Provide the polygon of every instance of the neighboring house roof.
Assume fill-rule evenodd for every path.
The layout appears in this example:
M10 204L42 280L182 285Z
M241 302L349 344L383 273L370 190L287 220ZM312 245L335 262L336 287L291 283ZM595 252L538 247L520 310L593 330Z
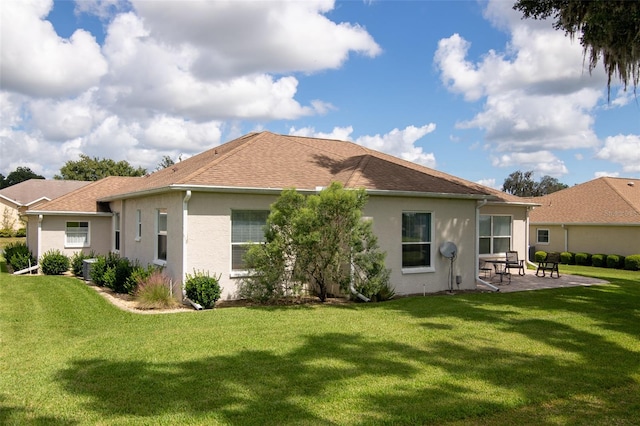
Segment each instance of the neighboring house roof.
M379 191L400 194L420 193L446 197L480 199L523 205L531 205L529 201L432 169L345 141L281 135L266 132L252 133L211 149L144 177L108 177L38 207L38 211L61 212L97 212L104 211L96 201L111 201L175 189L214 190L266 190L280 191L285 188L312 191L338 181L348 188L364 188L372 192Z
M90 182L70 180L56 180L30 179L0 190L0 196L8 201L12 202L17 207L34 205L38 202L45 200L45 201L53 199L82 187L90 183Z
M640 179L602 177L547 195L530 199L538 202L541 206L534 209L530 214L530 222L540 224L640 224Z
M91 182L80 188L41 205L34 209L28 211L27 214L37 214L45 212L65 212L70 213L74 212L91 213L109 212L108 207L96 201L102 198L123 191L134 186L136 181L141 181L143 177L131 177L109 176L97 181Z
M210 188L265 189L281 190L287 188L312 191L338 181L348 188L364 188L370 191L385 191L403 193L426 193L457 197L486 198L508 202L525 203L522 199L407 161L349 142L334 140L274 134L266 132L252 133L211 149L147 176L137 183L132 193L115 195L109 199L132 196L142 192L162 190L169 188Z

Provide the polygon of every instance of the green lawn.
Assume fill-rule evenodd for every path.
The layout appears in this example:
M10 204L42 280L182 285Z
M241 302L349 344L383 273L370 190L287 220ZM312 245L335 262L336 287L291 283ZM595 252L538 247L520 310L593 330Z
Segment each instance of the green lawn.
M303 306L260 308L233 308L158 315L140 315L117 310L83 282L74 278L0 275L0 424L235 424L363 425L367 424L590 425L636 425L640 416L640 272L585 268L579 272L617 276L610 285L514 293L493 293L407 298L379 304L336 306Z

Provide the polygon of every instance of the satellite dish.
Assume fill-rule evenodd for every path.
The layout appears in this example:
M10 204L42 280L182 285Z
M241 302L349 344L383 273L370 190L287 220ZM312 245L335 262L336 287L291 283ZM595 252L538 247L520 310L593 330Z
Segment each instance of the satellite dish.
M440 253L445 257L451 259L455 258L457 253L457 248L454 242L449 241L444 243L440 246Z

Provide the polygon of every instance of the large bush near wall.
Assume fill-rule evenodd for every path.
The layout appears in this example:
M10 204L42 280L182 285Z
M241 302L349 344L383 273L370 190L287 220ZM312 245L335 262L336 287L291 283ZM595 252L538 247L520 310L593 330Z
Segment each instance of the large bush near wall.
M220 298L221 292L221 288L219 284L219 277L212 277L207 273L198 271L194 271L194 275L186 274L185 290L187 298L194 302L198 303L206 309L210 309L214 307L216 301Z
M536 251L534 255L534 258L535 262L542 262L546 259L547 253L548 252L542 251Z
M625 269L630 270L640 270L640 254L636 254L636 255L627 256L625 259Z
M571 265L575 264L575 254L571 252L561 252L560 255L560 259L562 264Z
M118 293L134 293L135 287L131 289L132 282L130 278L135 266L126 258L121 258L117 253L110 253L106 256L98 256L92 266L91 273L91 280L97 285L107 287Z
M625 257L619 255L611 254L606 256L606 263L608 268L617 268L621 269L624 268Z
M604 254L593 254L591 260L592 266L597 267L605 267L607 266L606 261L606 255Z
M575 257L575 261L576 265L583 266L590 266L591 264L591 254L585 253L576 253Z
M58 250L50 250L43 254L40 260L40 265L42 272L46 275L61 275L65 273L69 270L70 264L69 258Z
M37 260L31 253L25 242L15 242L7 245L4 249L3 256L10 267L15 271L21 270L33 265L37 264Z

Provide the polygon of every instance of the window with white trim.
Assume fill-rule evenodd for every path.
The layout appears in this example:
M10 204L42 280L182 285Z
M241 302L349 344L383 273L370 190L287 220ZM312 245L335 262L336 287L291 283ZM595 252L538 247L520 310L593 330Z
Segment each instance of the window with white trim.
M168 246L167 231L167 209L157 209L156 228L156 232L157 236L156 245L156 260L163 261L167 261L167 250Z
M141 240L142 232L142 214L140 209L136 210L136 241L140 241Z
M115 213L114 216L114 251L119 252L120 248L120 213Z
M537 229L537 244L549 244L549 229Z
M246 270L246 265L244 260L244 256L251 244L259 244L265 242L264 234L264 230L269 212L264 210L233 210L231 214L232 229L231 236L231 244L232 270L237 271L241 271Z
M65 246L74 248L81 247L89 247L90 243L90 226L88 221L67 221L65 229Z
M479 219L479 254L503 254L511 249L512 231L512 220L511 216L493 215L481 215Z
M432 265L432 214L429 212L402 212L402 268L430 268Z

